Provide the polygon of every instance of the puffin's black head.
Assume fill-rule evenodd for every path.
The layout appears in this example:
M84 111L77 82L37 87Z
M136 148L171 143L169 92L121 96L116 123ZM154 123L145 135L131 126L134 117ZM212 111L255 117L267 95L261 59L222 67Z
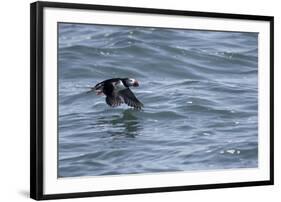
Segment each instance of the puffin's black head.
M134 87L138 87L139 86L139 82L135 79L131 78L124 78L126 79L122 79L123 83L128 87L133 86Z

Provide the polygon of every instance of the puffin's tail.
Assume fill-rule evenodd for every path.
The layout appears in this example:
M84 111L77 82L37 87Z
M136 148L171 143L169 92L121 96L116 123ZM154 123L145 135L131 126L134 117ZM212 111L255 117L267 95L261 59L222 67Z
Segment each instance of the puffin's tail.
M92 89L86 92L88 94L94 91L95 91L97 95L102 95L103 93L104 82L101 82L97 84L93 87L90 88Z
M91 87L91 89L90 90L85 93L88 94L96 90L95 87Z

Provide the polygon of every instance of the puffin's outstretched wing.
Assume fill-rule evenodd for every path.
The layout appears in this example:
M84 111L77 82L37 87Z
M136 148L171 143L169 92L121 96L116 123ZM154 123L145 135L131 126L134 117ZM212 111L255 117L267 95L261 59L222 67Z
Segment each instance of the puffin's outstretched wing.
M135 96L132 91L128 88L123 90L122 90L117 93L122 97L124 101L127 105L135 108L136 109L140 109L144 106L143 105Z
M113 107L120 106L123 102L121 98L119 97L121 96L117 96L111 95L113 96L108 95L106 98L106 102L109 106Z

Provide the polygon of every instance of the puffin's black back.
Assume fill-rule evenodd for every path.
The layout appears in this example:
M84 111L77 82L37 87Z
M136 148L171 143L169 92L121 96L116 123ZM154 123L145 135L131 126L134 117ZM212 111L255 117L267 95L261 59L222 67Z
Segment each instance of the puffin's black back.
M124 85L124 86L129 87L127 84L127 82L126 81L130 78L114 78L110 79L103 81L104 84L109 83L116 82L121 80Z

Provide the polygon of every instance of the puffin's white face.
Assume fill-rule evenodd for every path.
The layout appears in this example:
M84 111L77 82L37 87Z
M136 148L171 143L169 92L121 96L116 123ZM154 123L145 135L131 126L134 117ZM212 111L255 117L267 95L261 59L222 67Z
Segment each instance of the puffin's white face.
M138 87L139 85L138 81L132 78L129 78L127 81L127 85L130 86Z

